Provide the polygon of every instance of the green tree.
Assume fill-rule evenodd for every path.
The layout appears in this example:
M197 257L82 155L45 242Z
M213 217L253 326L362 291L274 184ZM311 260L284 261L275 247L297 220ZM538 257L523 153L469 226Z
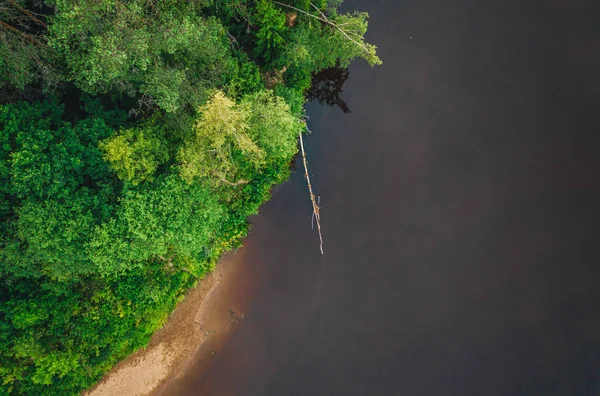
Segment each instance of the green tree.
M244 97L238 105L219 91L198 111L200 115L191 135L184 144L178 155L181 165L181 176L190 183L197 177L206 178L218 184L235 185L247 183L247 177L261 170L266 165L266 160L273 161L287 160L297 151L296 138L303 125L296 116L290 112L290 108L283 98L275 95L270 91L265 91Z
M299 16L300 21L295 28L291 30L288 44L281 58L288 67L285 77L286 83L301 87L305 90L309 87L311 74L323 69L336 66L347 67L351 61L357 58L363 58L372 66L381 64L381 60L376 56L376 47L364 42L363 38L368 26L366 13L354 13L350 14L334 15L330 18L323 19L320 15L314 18L304 15Z
M272 161L288 161L297 151L297 140L298 132L303 129L303 125L300 121L297 115L291 112L290 107L282 97L275 96L272 91L263 91L256 94L245 97L241 102L241 106L245 114L249 114L248 122L249 128L249 135L265 153L265 157Z
M252 21L259 28L256 33L255 54L262 56L267 63L272 63L279 59L279 53L283 50L285 43L285 36L287 35L286 18L285 14L282 10L275 7L271 1L265 0L259 0L256 5L255 12Z
M239 106L218 90L205 105L199 108L199 117L189 137L180 151L178 156L181 163L181 174L184 179L191 183L195 177L209 178L215 182L230 185L242 184L248 181L240 178L240 166L235 159L241 157L257 168L264 162L264 152L252 139L248 133L249 126L248 121L250 115L248 108Z
M5 105L0 108L0 134L5 142L11 142L2 146L4 185L5 233L0 240L0 273L33 277L48 276L58 281L74 275L89 273L92 269L83 249L84 244L95 224L111 214L111 197L114 193L110 171L97 146L99 140L111 135L114 131L100 118L91 118L83 120L74 125L62 120L63 107L52 101L31 105L22 102L15 105Z
M201 18L193 12L198 2L187 3L178 1L155 2L148 0L123 1L117 0L104 0L93 2L82 0L56 0L56 11L49 29L49 44L66 59L70 77L79 88L90 94L107 93L111 90L142 99L142 103L153 103L165 111L173 112L186 105L195 108L206 100L206 89L224 85L231 74L235 74L237 64L233 58L223 27L213 18Z
M176 175L159 178L153 182L145 183L134 189L128 190L121 200L121 204L114 218L97 227L86 252L102 274L120 273L138 267L146 266L149 260L163 260L170 255L182 255L188 257L196 257L203 252L204 247L209 246L217 235L218 225L222 219L222 209L215 194L206 186L200 183L189 184Z
M115 135L99 143L99 147L104 151L106 160L110 163L111 167L116 173L119 178L124 181L130 181L134 186L145 180L151 180L159 165L168 161L169 157L164 136L164 132L161 127L153 126L146 126L126 129Z
M0 102L7 102L12 98L19 97L14 91L24 90L26 86L36 83L46 90L54 88L61 84L64 78L60 72L60 60L57 55L46 43L44 33L48 27L39 12L35 12L38 16L25 8L25 2L16 0L4 1L0 7L0 91ZM38 11L44 7L40 4L35 4L34 8Z

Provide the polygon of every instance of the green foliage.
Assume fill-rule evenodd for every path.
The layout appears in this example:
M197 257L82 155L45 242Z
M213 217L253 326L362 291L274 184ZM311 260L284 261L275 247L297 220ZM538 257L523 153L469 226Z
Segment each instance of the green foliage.
M297 88L290 87L283 84L280 84L274 87L274 93L284 99L288 105L290 109L291 113L297 116L301 116L304 111L304 106L305 98L302 90Z
M346 68L354 58L363 57L371 66L381 64L381 60L375 55L376 47L364 42L363 38L368 26L366 13L348 14L336 15L329 19L338 27L332 26L305 16L300 18L300 21L290 34L289 41L285 52L282 56L287 64L301 70L307 70L314 72L338 65Z
M0 31L0 66L0 89L8 85L22 90L27 85L35 81L38 77L38 73L36 69L36 65L33 60L37 56L38 52L33 44L27 43L10 33L4 31Z
M20 1L0 6L0 103L11 103L0 106L0 394L33 395L74 395L98 381L117 361L147 344L153 332L162 326L186 290L211 270L222 253L240 244L247 231L247 220L270 195L271 187L289 177L291 161L297 151L297 137L303 128L303 108L313 75L324 68L348 65L353 58L362 57L372 65L380 63L373 46L365 43L366 14L337 14L340 0L282 0L280 5L267 0L50 0L43 2ZM38 102L16 100L42 96ZM32 7L30 15L18 7Z
M270 91L264 91L253 95L245 97L240 105L250 115L248 119L249 131L250 136L265 153L265 157L272 161L285 161L294 156L297 151L297 137L303 126L295 114L292 113L289 106L282 97L276 96Z
M284 81L286 86L293 87L303 93L303 94L310 88L312 79L312 73L311 69L306 68L304 69L296 65L292 65L289 69L287 69L284 75Z
M94 224L110 214L110 196L114 193L109 181L111 172L97 147L98 141L110 135L112 131L101 118L89 118L74 125L62 121L63 108L52 101L43 103L7 105L0 108L0 132L4 140L13 143L3 145L3 156L4 182L2 188L6 200L4 206L10 220L4 224L11 233L3 236L0 254L3 264L0 268L0 273L33 277L46 276L59 280L78 274L87 273L92 270L81 246Z
M78 390L90 386L121 357L144 345L148 341L151 334L163 324L184 290L193 284L193 277L187 273L166 270L164 263L155 262L143 270L133 270L117 279L100 280L86 277L79 283L67 287L62 293L36 288L31 284L21 283L19 287L10 286L11 300L0 304L0 314L3 318L0 328L0 339L3 349L0 371L2 378L1 393L56 395L76 395ZM207 264L202 271L203 273L211 267Z
M113 219L96 228L87 252L101 274L120 273L132 268L143 267L151 260L163 260L170 255L189 257L198 257L206 246L210 246L217 233L220 223L223 219L223 211L216 195L206 186L200 183L187 183L176 175L162 177L151 183L145 183L138 188L128 190L122 198L120 206Z
M69 68L70 79L85 92L92 94L105 93L112 90L135 97L143 97L166 111L173 112L187 104L195 108L206 99L206 88L224 83L236 67L222 26L211 18L205 19L188 12L194 3L173 7L172 1L156 3L142 0L128 2L116 0L87 1L56 0L56 12L50 30L49 44L64 57Z
M239 105L219 91L199 110L200 116L194 128L194 133L181 149L178 156L181 166L181 176L190 183L197 177L208 179L217 184L236 185L248 182L244 178L259 171L265 166L267 157L271 162L290 159L296 153L296 137L302 125L283 98L276 96L270 91L263 91L243 98Z
M55 88L61 84L64 79L58 67L61 61L46 44L43 38L39 36L38 31L43 28L39 19L31 14L31 16L21 11L23 7L19 1L5 1L0 8L0 19L3 23L0 27L0 102L6 102L11 96L2 94L1 90L12 91L19 91L32 84L38 84L46 90Z
M110 164L113 170L121 180L131 182L134 186L145 180L152 180L152 177L160 165L168 161L169 157L162 128L155 126L148 126L146 127L132 128L124 130L120 133L100 142L99 147L105 152L105 158Z
M179 152L178 158L181 163L181 174L184 179L191 183L195 177L208 178L216 183L237 184L240 176L239 166L236 162L235 157L242 157L256 168L260 166L264 159L264 153L250 137L248 133L249 126L248 119L250 115L248 109L237 105L234 101L226 97L222 92L218 91L207 103L199 109L200 116L193 129L193 133Z
M271 63L279 58L279 54L283 49L286 41L285 38L288 29L285 25L286 19L285 13L281 10L276 8L272 2L268 0L259 0L256 5L255 13L253 17L253 22L258 28L256 34L255 53L263 58L267 63Z
M232 77L225 91L232 97L240 98L245 95L259 92L265 88L261 78L259 67L254 62L250 61L248 57L245 53L242 52L237 54L239 66L236 72Z

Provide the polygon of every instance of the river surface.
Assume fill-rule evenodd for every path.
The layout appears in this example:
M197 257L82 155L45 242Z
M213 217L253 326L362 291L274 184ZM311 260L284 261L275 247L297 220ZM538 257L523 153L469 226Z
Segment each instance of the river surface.
M232 332L225 339L204 346L195 364L166 390L166 394L211 396L496 395L600 395L600 2L590 0L538 1L346 0L346 7L371 13L368 40L378 45L384 66L372 69L361 61L353 63L343 97L353 113L345 114L338 108L308 105L312 134L304 138L315 191L320 197L325 255L320 256L317 230L311 230L311 206L302 170L298 170L287 183L275 189L272 199L252 221L253 225L236 279L220 309L232 315Z

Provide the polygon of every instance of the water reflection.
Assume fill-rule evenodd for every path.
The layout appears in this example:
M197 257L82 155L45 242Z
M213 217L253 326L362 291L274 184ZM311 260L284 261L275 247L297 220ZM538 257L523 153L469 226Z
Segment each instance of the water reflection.
M336 106L341 109L344 113L350 113L351 111L347 104L342 97L344 84L348 80L349 74L348 68L334 67L333 68L329 68L313 75L312 84L307 94L307 99L310 101L316 101L321 104L325 104L331 106Z

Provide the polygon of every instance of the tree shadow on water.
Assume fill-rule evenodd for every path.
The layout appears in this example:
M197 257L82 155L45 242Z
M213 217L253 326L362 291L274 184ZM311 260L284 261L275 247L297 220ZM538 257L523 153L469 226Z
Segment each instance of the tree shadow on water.
M312 84L308 92L307 97L308 101L317 101L322 104L339 107L344 113L352 113L346 102L342 99L343 87L349 76L349 72L347 68L335 67L331 68L325 69L313 75L312 80Z

